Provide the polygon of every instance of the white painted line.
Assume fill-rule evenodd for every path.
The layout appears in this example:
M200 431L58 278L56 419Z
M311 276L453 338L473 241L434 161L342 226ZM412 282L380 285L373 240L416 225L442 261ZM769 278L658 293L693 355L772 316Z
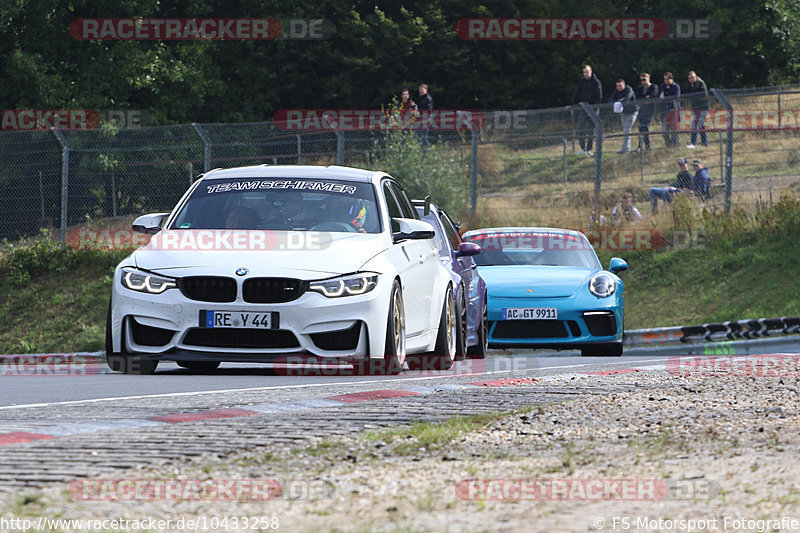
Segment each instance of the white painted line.
M142 419L120 419L122 420L110 421L78 423L50 426L41 429L46 430L45 433L53 436L65 436L85 433L89 433L112 430L127 429L165 425L165 422Z
M287 402L270 404L244 405L240 408L263 413L273 413L288 410L299 410L313 408L335 407L348 405L349 403L321 398L316 399L301 400L293 402Z

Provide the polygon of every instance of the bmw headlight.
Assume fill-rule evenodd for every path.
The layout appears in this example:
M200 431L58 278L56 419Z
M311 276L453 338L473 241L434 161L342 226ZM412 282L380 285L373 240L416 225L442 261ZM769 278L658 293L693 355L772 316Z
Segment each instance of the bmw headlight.
M329 298L364 294L374 289L377 284L378 274L370 272L351 274L329 279L309 282L309 290L317 292Z
M171 288L175 288L177 285L174 279L156 275L129 267L122 268L121 284L125 287L132 290L152 294L159 294Z
M610 296L615 292L616 286L616 282L610 275L601 272L595 275L590 279L589 286L590 292L596 296L601 297L606 297Z

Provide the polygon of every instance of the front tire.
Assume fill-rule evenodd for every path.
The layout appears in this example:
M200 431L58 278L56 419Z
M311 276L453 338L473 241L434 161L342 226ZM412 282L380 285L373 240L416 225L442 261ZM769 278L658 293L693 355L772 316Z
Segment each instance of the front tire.
M591 345L581 349L581 353L582 357L620 357L623 352L623 342L614 342L612 343L608 343Z
M121 350L118 354L113 352L113 346L111 322L111 304L109 303L106 326L106 361L111 371L134 375L150 375L154 373L158 364L158 360L145 359L140 356L136 356L128 353L125 348L125 330L124 323L122 327L121 344Z
M406 360L406 329L404 307L401 287L399 281L395 279L392 288L387 322L385 346L383 359L369 357L354 364L354 371L359 375L396 375L400 373Z
M488 351L488 305L486 296L484 296L484 300L481 318L481 322L478 329L478 333L479 341L477 345L469 347L467 350L468 357L472 359L484 359Z
M462 288L459 292L458 302L456 309L458 318L457 331L455 350L455 360L458 361L465 359L467 354L468 320L466 299Z
M444 299L434 351L429 353L411 356L407 358L409 368L413 370L449 370L454 363L456 354L456 339L458 335L458 320L455 309L452 286L448 286Z

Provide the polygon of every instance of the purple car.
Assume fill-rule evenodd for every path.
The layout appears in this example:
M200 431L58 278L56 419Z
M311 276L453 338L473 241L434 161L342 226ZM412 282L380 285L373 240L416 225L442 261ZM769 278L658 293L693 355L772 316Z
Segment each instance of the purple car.
M488 349L488 330L486 284L479 274L473 257L481 252L480 246L474 243L463 241L459 233L457 224L440 208L426 199L413 202L422 220L431 224L434 228L441 261L449 270L453 279L454 295L459 323L456 353L462 360L464 354L471 358L478 359L484 358Z

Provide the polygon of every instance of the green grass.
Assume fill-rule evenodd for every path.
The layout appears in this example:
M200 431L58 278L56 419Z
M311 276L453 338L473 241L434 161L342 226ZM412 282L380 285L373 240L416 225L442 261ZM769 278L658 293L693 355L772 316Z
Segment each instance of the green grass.
M79 252L71 250L52 249L48 254L19 258L12 252L5 251L0 266L0 314L4 324L0 332L0 353L37 353L93 351L104 349L105 322L114 266L125 256L126 252Z
M796 283L800 276L800 242L794 234L760 234L754 231L732 240L708 243L705 249L662 252L637 252L621 255L629 262L629 270L621 275L625 285L625 297L626 329L695 324L750 318L792 316L800 314L800 286Z
M460 416L449 418L442 422L417 422L408 427L397 428L368 433L365 437L369 440L386 442L391 446L394 453L401 456L412 455L423 449L430 451L448 448L454 442L465 434L479 430L505 417L509 413L490 413L464 417Z

